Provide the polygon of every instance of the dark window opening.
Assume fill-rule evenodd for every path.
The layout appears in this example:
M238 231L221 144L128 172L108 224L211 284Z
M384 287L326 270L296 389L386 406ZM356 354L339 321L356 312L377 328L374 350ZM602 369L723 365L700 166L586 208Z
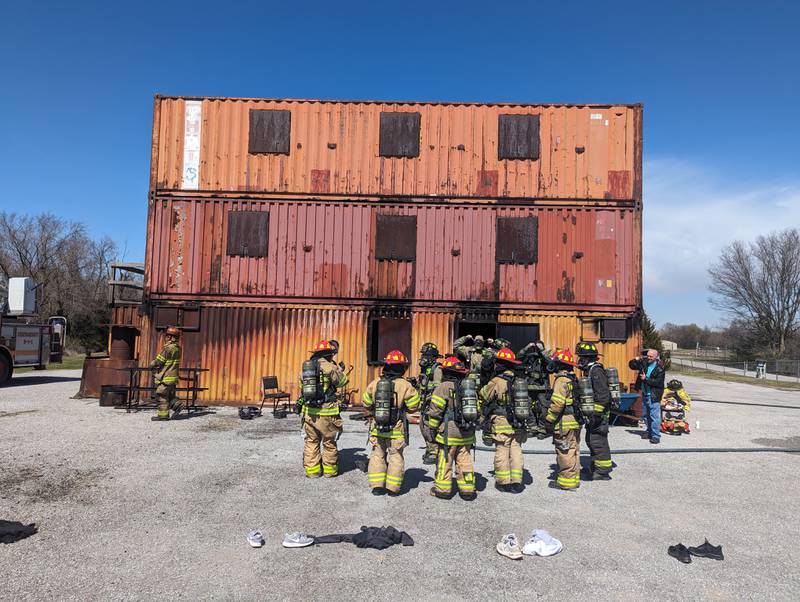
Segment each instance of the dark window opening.
M407 357L411 358L411 320L407 318L370 318L368 329L368 362L371 366L380 364L390 350L401 350Z
M420 112L380 112L379 154L383 157L418 157L420 146Z
M497 335L497 324L493 322L458 321L456 324L456 339L467 335L477 336L480 335L486 339L491 338L495 338Z
M600 338L604 341L627 341L627 319L602 319L600 322Z
M376 230L375 255L377 260L415 261L416 257L417 229L417 216L409 216L378 214L376 218Z
M154 308L153 321L156 330L163 330L169 327L173 326L185 331L200 331L200 318L201 314L200 307L196 306L171 306L157 306Z
M287 110L259 110L251 109L249 113L249 143L248 152L252 154L260 153L277 154L289 154L291 121L291 112Z
M499 160L510 159L537 160L539 156L540 137L539 132L540 120L538 115L515 115L500 115L498 122L498 156Z
M259 257L266 257L268 249L269 213L264 211L228 211L227 255L232 256Z
M502 323L497 325L497 337L509 340L511 349L516 353L529 343L540 340L540 327L538 323Z
M529 264L538 262L538 218L533 216L525 217L498 217L496 232L496 259L498 263Z

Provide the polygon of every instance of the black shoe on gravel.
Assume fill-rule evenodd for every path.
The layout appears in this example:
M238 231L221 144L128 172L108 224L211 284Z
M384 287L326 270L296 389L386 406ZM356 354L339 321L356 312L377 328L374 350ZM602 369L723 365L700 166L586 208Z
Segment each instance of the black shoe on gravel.
M518 494L523 492L524 490L524 485L520 483L515 483L509 486L509 491L512 493Z
M168 421L169 419L169 417L159 416L153 416L152 418L151 416L151 421Z
M668 546L668 554L673 557L677 559L681 562L687 564L692 562L689 550L683 544L679 543L679 544L672 546Z
M714 546L706 539L703 545L695 547L689 547L687 552L694 556L718 560L724 560L724 556L722 550L722 546Z
M372 495L376 496L380 496L385 495L387 491L384 488L380 487L376 487L371 490Z
M595 481L608 481L613 479L610 475L611 474L594 472L591 476L590 480Z
M476 493L459 493L460 498L465 501L472 501L476 499L477 495Z

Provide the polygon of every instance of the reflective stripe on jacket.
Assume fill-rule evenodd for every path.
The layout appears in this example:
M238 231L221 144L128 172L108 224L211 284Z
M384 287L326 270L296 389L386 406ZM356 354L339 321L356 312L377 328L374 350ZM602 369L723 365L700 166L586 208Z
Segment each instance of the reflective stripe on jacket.
M554 424L556 430L580 430L580 425L575 419L573 412L573 385L571 379L566 371L561 371L556 374L550 401L550 406L545 418L547 422Z
M166 343L149 367L156 369L155 380L156 384L176 384L179 380L179 366L181 358L181 348L176 342Z

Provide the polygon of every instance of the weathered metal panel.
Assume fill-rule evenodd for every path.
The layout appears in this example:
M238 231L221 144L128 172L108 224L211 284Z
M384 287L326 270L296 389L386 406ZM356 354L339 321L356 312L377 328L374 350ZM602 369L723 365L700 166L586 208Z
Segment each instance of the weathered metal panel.
M502 206L398 203L377 205L367 202L333 202L290 200L210 200L178 201L167 199L154 202L151 219L155 225L148 246L149 293L156 296L180 294L210 299L224 295L255 301L288 299L353 301L386 298L440 302L510 302L567 306L590 309L594 306L620 307L632 311L640 302L638 289L641 223L637 209L551 208L524 206ZM538 218L538 257L533 264L496 263L497 219L505 217ZM377 214L389 213L416 218L416 261L377 261L374 256ZM228 212L270 212L267 257L228 256Z
M276 375L282 388L296 397L299 369L313 343L322 338L336 338L341 349L338 359L354 367L350 377L350 386L362 390L381 368L367 365L367 328L370 311L364 308L339 308L330 306L286 307L255 305L244 306L208 304L202 306L203 317L201 331L183 333L183 366L205 367L211 370L202 376L202 386L209 388L200 398L215 401L250 402L260 400L260 380L262 376ZM598 314L580 313L541 313L526 311L500 310L496 320L501 323L539 323L542 339L548 348L573 347L582 335L582 321ZM427 340L436 343L444 354L452 349L455 320L468 314L469 310L452 309L447 311L412 311L412 364L409 374L416 375L419 348ZM624 382L629 382L633 376L626 362L637 353L640 345L639 333L634 333L626 343L598 343L604 362L617 367ZM140 365L148 363L157 352L160 342L158 334L151 327L149 317L143 319Z
M332 194L359 196L416 196L541 198L552 199L641 199L641 105L598 106L442 104L271 100L206 98L202 100L202 116L199 190L212 191L269 192ZM181 190L185 139L184 120L186 99L158 97L154 131L155 190ZM420 114L419 157L380 157L380 116L381 112L411 112ZM275 110L291 112L291 128L288 154L249 153L250 110ZM538 118L539 158L532 160L498 159L498 126L500 114Z

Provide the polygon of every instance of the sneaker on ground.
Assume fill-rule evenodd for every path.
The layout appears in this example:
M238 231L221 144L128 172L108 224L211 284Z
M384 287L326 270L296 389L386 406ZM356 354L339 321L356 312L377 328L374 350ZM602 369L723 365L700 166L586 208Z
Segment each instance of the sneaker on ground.
M497 545L496 549L499 554L511 559L518 560L522 558L522 552L520 548L515 533L505 535Z
M308 547L314 543L314 539L300 532L296 532L291 534L286 534L282 542L283 547L290 548Z
M260 531L251 531L247 537L248 542L251 546L255 548L262 547L265 543L262 535Z

